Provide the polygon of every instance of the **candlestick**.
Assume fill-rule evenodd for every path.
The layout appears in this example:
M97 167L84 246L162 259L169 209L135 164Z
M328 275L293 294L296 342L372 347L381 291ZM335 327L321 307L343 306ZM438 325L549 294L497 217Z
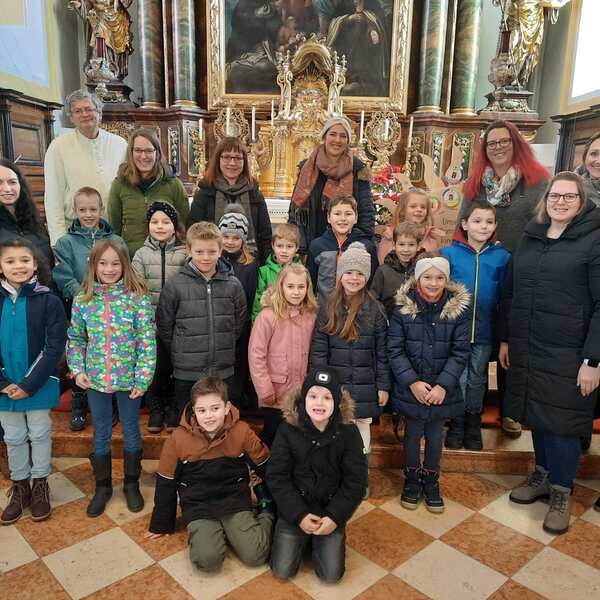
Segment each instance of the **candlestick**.
M364 141L364 129L365 111L361 109L360 126L359 142L361 145Z
M384 124L384 141L388 141L389 137L389 118L386 118Z
M225 135L227 138L230 134L230 126L231 108L227 106L226 113L226 120L225 131Z
M256 107L254 106L252 107L251 128L251 139L252 143L254 143L256 139Z
M275 113L275 107L274 100L272 100L271 103L271 127L274 127Z
M414 118L411 114L409 124L409 128L407 144L407 148L411 147L412 142L413 128Z

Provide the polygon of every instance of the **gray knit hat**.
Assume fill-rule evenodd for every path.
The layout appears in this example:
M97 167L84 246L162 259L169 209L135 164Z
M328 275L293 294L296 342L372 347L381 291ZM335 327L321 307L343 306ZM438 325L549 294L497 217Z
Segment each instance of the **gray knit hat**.
M323 141L328 130L332 127L336 125L341 125L345 130L348 136L348 142L350 145L352 138L352 129L348 119L342 116L332 116L327 119L322 128L320 134L320 139Z
M357 271L363 274L368 281L371 274L371 256L366 249L365 245L360 242L352 242L343 253L338 262L337 271L337 277L341 278L343 274L352 271Z
M234 204L229 204L225 207L223 216L219 219L218 227L222 235L226 234L237 235L245 242L247 241L249 228L249 221L245 214L241 205L233 203Z

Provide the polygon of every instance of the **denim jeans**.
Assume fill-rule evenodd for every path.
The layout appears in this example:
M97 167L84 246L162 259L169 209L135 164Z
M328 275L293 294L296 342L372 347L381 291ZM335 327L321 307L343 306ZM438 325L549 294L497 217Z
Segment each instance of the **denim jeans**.
M112 399L113 393L106 393L88 389L88 400L93 422L93 435L94 455L99 456L104 456L111 453L112 425ZM134 453L141 451L141 437L139 415L141 398L133 399L129 398L129 392L119 391L114 393L117 399L119 417L123 433L124 452Z
M325 583L334 583L340 580L345 571L345 527L339 525L331 534L324 536L308 535L297 526L291 524L280 518L276 524L272 547L270 566L275 576L286 579L296 575L307 543L312 542L312 558L317 576Z
M425 436L425 449L423 466L428 470L439 472L442 452L442 441L443 435L444 419L437 419L428 421L406 417L405 422L404 444L405 468L417 468L421 465L420 456L420 448L421 438Z
M9 467L12 481L20 481L30 477L37 478L47 477L50 473L52 440L51 439L51 422L49 409L41 409L22 412L0 411L0 422L4 431L4 442L6 442ZM31 461L30 458L30 443L31 445Z
M475 343L470 346L471 350L467 360L467 364L460 378L460 385L465 401L465 412L473 414L480 414L483 409L483 401L487 387L487 369L493 346L486 344L479 344Z
M564 436L542 431L532 431L532 435L536 464L549 471L549 479L551 484L571 488L575 479L581 452L581 445L579 436Z

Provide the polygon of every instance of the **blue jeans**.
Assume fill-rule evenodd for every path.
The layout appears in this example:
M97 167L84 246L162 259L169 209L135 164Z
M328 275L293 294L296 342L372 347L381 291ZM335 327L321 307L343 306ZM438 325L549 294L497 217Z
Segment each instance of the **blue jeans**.
M465 412L473 414L480 414L483 409L483 401L487 387L487 369L493 346L486 344L476 344L471 344L471 350L467 360L467 364L460 378L460 385L465 401Z
M44 478L50 474L52 441L51 436L51 421L49 408L22 412L0 411L0 422L4 431L4 441L7 447L8 460L12 481L18 481L30 478ZM30 443L31 445L31 461L30 458Z
M550 484L571 488L575 479L581 452L581 444L579 436L564 436L542 431L532 431L532 435L536 464L546 469L549 473Z
M112 394L88 389L88 402L92 416L93 424L93 435L94 455L103 456L111 453L112 425ZM141 451L141 437L139 417L140 398L134 400L128 397L130 392L119 391L114 393L117 399L119 416L123 433L124 452L133 453Z

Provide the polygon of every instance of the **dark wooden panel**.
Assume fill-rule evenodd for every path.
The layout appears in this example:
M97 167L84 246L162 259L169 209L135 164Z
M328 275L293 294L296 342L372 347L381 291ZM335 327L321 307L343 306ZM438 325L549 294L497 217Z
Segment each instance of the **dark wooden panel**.
M43 165L45 149L42 143L43 133L43 124L34 124L18 123L13 120L12 125L13 150L15 158L20 157L19 164L28 164Z

